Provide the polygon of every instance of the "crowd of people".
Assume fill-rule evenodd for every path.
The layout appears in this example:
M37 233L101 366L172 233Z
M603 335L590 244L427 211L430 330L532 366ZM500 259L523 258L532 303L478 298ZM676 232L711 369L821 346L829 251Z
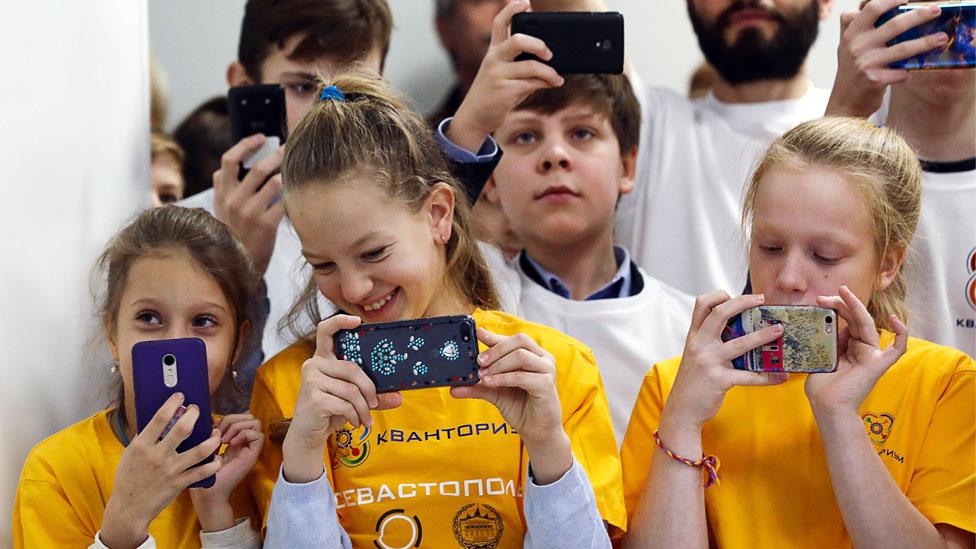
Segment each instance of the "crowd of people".
M865 0L856 13L843 13L833 89L816 89L804 71L807 54L832 6L830 0L688 0L688 13L706 62L697 73L695 98L652 86L627 63L623 74L558 74L543 40L509 31L513 15L530 10L606 11L601 0L436 0L436 29L456 68L458 83L433 115L422 117L382 77L394 22L385 0L248 0L227 85L280 84L286 93L287 142L243 174L239 165L266 143L262 134L230 142L225 99L210 99L178 126L174 138L152 135L153 204L117 233L96 263L105 286L97 304L119 394L104 410L41 441L24 461L13 514L14 547L582 547L976 547L976 68L915 72L889 64L944 46L951 38L940 33L889 46L900 33L939 16L938 4L877 22L905 0ZM474 385L380 392L360 366L337 357L334 335L369 323L469 314L477 325L479 381ZM836 311L837 371L811 374L739 371L732 360L783 335L779 324L727 341L722 332L734 316L759 305L809 305ZM202 411L174 393L140 431L133 378L133 346L142 341L194 337L205 342L214 429L207 440L180 452ZM210 488L189 487L213 476Z

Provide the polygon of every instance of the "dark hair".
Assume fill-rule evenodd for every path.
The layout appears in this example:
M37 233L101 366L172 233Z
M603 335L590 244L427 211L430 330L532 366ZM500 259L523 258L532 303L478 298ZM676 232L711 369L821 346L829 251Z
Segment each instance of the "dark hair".
M282 168L285 195L314 186L327 186L351 174L362 174L373 179L392 198L412 209L419 209L438 183L449 185L455 193L453 229L446 245L447 283L476 306L488 309L498 308L498 300L487 264L477 245L471 228L470 207L463 188L448 170L446 160L427 125L382 80L370 75L347 74L338 76L332 83L345 94L345 101L327 100L316 103L291 134L286 145ZM303 312L315 323L321 319L317 306L315 282L310 279L301 299L292 309L288 323L297 337L305 335L300 329Z
M553 114L571 105L580 105L591 108L597 113L607 117L618 140L621 153L626 155L638 146L640 134L641 110L627 75L580 74L578 75L566 75L564 84L559 87L542 89L531 94L517 106L515 110L527 110L549 115Z
M132 265L139 259L158 256L175 251L185 251L200 268L213 277L220 287L234 312L236 335L244 323L252 320L251 298L258 290L259 280L249 255L240 242L223 223L217 220L203 209L167 206L145 210L114 236L96 263L96 268L105 275L105 289L97 310L107 331L113 330L117 324L121 297ZM233 381L232 368L228 368L224 379L214 395L213 401L232 400L241 391ZM118 405L120 411L124 409L124 397L120 386Z
M184 197L189 197L212 187L213 175L220 167L221 157L233 144L228 113L227 100L225 96L216 96L202 103L182 120L173 133L173 138L182 148L185 154L182 169L185 184Z
M261 66L274 47L281 48L290 37L300 34L304 35L291 53L290 60L307 61L326 55L334 56L341 61L350 62L361 59L375 49L381 50L381 68L389 49L392 26L392 16L385 0L248 0L245 9L238 47L238 60L244 67L249 77L258 82L262 81Z

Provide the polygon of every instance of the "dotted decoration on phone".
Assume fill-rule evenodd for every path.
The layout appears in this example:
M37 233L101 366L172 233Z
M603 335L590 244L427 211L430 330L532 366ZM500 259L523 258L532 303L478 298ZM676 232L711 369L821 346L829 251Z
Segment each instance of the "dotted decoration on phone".
M410 349L414 351L418 351L422 348L425 343L424 339L420 337L414 336L410 336L407 346Z
M407 358L407 353L399 353L395 350L393 341L385 337L372 349L370 357L371 367L374 372L387 376L395 375L398 364Z
M413 367L413 376L419 376L426 375L429 370L428 366L419 361L417 361Z
M460 347L456 341L452 340L447 340L438 351L441 357L449 361L453 361L458 359L460 355Z
M340 338L340 345L345 356L345 360L362 365L362 359L359 334L355 332L344 332Z

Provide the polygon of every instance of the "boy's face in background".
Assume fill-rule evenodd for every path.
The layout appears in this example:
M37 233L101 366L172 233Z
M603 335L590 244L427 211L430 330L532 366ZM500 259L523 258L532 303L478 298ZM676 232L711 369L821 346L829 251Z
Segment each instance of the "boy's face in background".
M490 183L514 231L528 248L533 243L548 243L559 246L612 233L613 215L619 195L633 189L635 174L636 150L623 156L609 117L577 102L551 114L522 110L512 112L494 135L504 153Z
M341 60L329 55L324 55L312 60L302 61L289 58L292 52L305 36L301 33L289 37L280 48L274 47L261 65L260 82L248 75L241 64L234 62L228 70L228 81L231 86L237 86L255 84L281 84L285 89L288 131L292 131L317 100L316 93L319 75L329 79L339 73L351 69L372 71L381 76L382 53L378 47L373 49L364 58L353 61Z
M945 70L925 70L912 72L908 80L891 88L893 94L906 94L916 103L918 108L949 108L956 105L972 104L976 99L976 69L949 69Z

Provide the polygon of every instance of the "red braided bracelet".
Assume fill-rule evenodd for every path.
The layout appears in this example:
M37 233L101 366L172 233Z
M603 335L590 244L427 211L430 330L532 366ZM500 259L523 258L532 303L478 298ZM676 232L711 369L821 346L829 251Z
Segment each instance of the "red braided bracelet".
M720 462L716 456L702 454L702 458L698 461L694 461L676 454L671 450L665 446L660 437L658 430L654 430L653 437L658 447L664 451L669 457L688 466L696 468L703 468L707 476L704 481L704 487L708 488L714 484L720 487L720 479L718 473Z

